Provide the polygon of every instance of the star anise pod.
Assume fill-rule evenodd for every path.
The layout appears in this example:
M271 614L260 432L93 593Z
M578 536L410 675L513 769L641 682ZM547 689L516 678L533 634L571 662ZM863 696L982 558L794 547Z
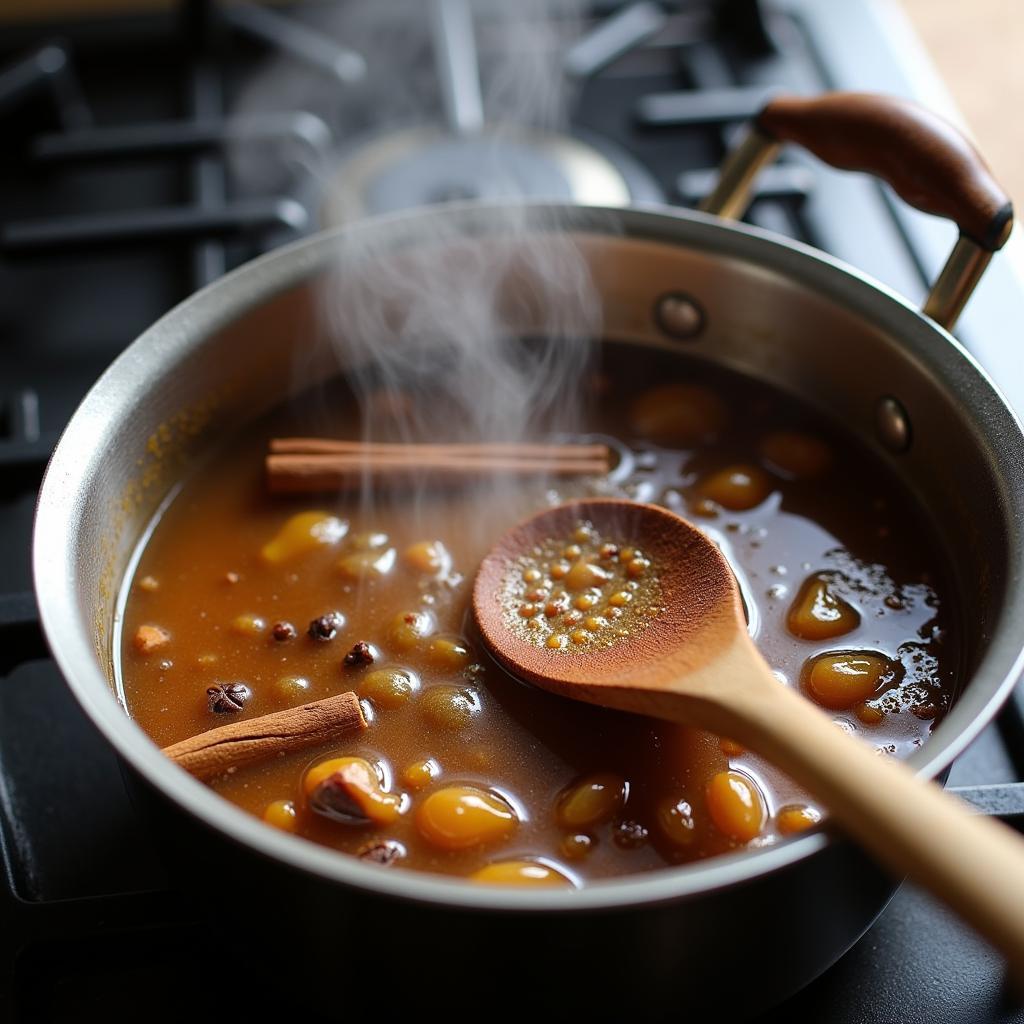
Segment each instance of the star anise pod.
M240 712L251 695L251 691L244 683L224 683L209 687L207 693L210 710L219 714Z

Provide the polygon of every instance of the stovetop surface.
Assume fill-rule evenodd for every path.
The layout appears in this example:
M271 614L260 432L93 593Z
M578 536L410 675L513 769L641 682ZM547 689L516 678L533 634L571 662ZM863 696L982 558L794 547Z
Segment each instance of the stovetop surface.
M224 937L189 898L171 888L159 851L129 799L116 759L73 701L43 643L31 587L29 553L34 500L48 454L78 401L107 364L146 326L192 291L258 253L316 228L319 212L300 170L342 151L328 103L252 110L248 86L270 59L353 89L360 57L307 26L322 24L325 7L310 4L267 21L247 8L224 18L203 2L188 2L175 17L156 15L0 28L0 121L6 141L0 167L0 341L5 359L0 381L0 840L5 877L0 893L0 1020L121 1020L138 1015L140 1002L162 993L148 1020L180 1019L194 1012L199 991L210 1014L242 1014L237 992L219 994L196 960ZM754 1L597 4L589 11L587 44L574 47L572 65L580 86L571 118L575 133L626 150L639 170L627 174L640 197L687 205L698 199L738 123L755 109L768 88L872 88L935 99L928 74L881 3L785 0L766 19ZM764 1020L1004 1022L1024 1020L1003 994L999 959L917 889L905 885L865 937L831 970ZM749 212L751 222L827 249L916 300L954 237L948 227L903 209L878 184L788 154ZM1019 695L953 768L949 782L980 807L1022 828L1024 808L1024 704ZM992 271L962 323L961 337L1019 403L1010 341L997 327L1024 312L1024 290L1012 257ZM274 164L267 180L239 182L229 167L238 135ZM247 118L242 132L230 114L242 105Z

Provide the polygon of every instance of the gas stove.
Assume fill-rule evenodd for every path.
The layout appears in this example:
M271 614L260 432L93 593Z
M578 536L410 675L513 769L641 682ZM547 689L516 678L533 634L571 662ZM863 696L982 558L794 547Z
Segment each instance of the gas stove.
M950 104L899 13L882 0L678 0L667 2L528 3L516 43L527 53L543 39L547 65L559 67L568 126L545 110L546 90L526 90L527 122L494 117L495 62L510 43L487 1L396 4L387 48L365 17L370 3L303 4L272 8L186 0L174 12L0 26L0 120L6 145L0 168L0 507L0 899L0 1018L11 1021L134 1018L143 999L148 1019L180 1019L198 1011L238 1015L274 1004L273 984L239 991L212 982L207 953L231 938L170 884L155 841L128 799L116 760L69 695L42 639L28 568L34 498L49 454L78 400L113 357L172 305L241 262L284 242L355 216L453 199L522 195L603 204L659 202L695 206L737 129L772 90L866 89L908 95L948 115ZM1003 998L1000 961L972 934L917 890L905 885L865 937L824 976L762 1020L978 1022L1024 1020ZM748 221L823 248L918 301L955 240L955 229L904 207L874 180L837 173L795 152L762 176ZM976 807L1024 829L1024 700L1019 690L1000 717L953 767L949 784ZM994 263L957 329L961 339L1023 410L1024 387L1005 326L1024 315L1024 264L1015 238ZM503 179L482 174L481 143L502 153Z

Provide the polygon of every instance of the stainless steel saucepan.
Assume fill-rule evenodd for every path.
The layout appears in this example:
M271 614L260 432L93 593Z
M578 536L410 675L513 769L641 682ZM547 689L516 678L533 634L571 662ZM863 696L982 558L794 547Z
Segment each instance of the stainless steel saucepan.
M596 884L579 891L489 889L412 871L385 871L267 827L173 766L128 716L117 696L112 647L118 592L141 534L169 490L214 441L290 395L298 356L312 365L303 381L338 373L338 362L309 356L309 340L323 332L317 288L336 268L338 245L366 244L396 257L428 239L471 236L484 250L506 246L509 208L465 203L359 222L271 253L226 276L168 313L120 355L82 402L55 451L39 496L33 564L42 620L51 648L75 696L126 765L177 877L231 925L233 962L271 961L289 992L316 992L336 1016L417 1006L461 1014L565 1008L656 1017L733 1019L784 998L834 962L874 920L895 887L850 843L826 829L696 864ZM953 707L911 763L923 776L938 777L989 722L1021 672L1024 637L1024 437L1019 423L987 376L947 332L988 260L1010 232L1011 207L968 142L942 121L900 102L848 95L771 102L726 165L720 185L701 214L666 208L615 210L539 204L517 210L519 229L542 237L555 224L572 234L601 296L604 337L648 349L676 350L748 373L792 394L840 421L906 481L930 511L949 558L964 609L962 687ZM785 141L797 141L838 166L868 170L886 179L911 203L958 221L962 236L922 312L875 281L810 248L734 222L756 169ZM528 302L516 304L524 335L532 330Z

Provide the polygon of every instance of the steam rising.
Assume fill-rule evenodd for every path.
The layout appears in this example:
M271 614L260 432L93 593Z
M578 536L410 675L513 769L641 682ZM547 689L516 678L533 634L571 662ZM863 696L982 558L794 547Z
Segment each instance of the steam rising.
M600 303L582 255L557 211L529 212L521 201L528 199L508 147L522 144L524 132L557 131L566 126L568 94L560 57L580 26L574 4L519 0L474 4L485 123L483 133L458 142L471 147L482 171L483 195L501 195L504 205L487 219L495 229L482 236L471 210L425 216L368 230L361 226L339 236L337 259L319 294L325 330L351 380L362 410L364 438L425 442L441 440L514 441L574 433L581 427L581 381L587 368L590 342L600 331ZM441 124L436 137L445 139L428 4L420 0L364 0L339 6L329 33L364 56L369 70L365 83L347 92L304 77L302 88L276 66L252 94L263 106L271 93L285 98L288 105L315 110L330 120L337 139L370 139ZM336 167L311 168L327 189L346 186ZM483 484L490 497L520 484L495 478ZM531 339L521 338L523 321L531 323Z
M339 158L348 157L367 142L416 127L445 125L439 57L435 44L432 13L441 0L340 0L319 12L317 27L326 36L365 58L366 74L362 81L344 85L289 58L272 58L239 97L235 111L242 143L229 153L232 173L243 189L266 185L273 176L272 161L254 159L244 140L244 114L251 112L307 110L321 117L331 129L340 149L315 162L307 152L278 153L328 188ZM553 132L565 130L572 96L571 84L562 67L563 53L582 30L582 0L468 0L477 48L487 136L491 142L518 135L524 128Z
M338 261L322 294L324 318L361 404L364 438L409 441L513 441L576 433L582 420L580 380L588 364L590 341L599 327L596 302L585 263L570 236L557 230L540 230L529 225L523 209L512 207L501 210L500 236L474 236L469 229L472 218L427 216L410 245L398 245L390 230L356 231L340 239ZM478 485L490 500L521 484L496 475ZM529 340L520 338L522 322L537 325ZM416 483L417 499L430 485L425 477ZM422 504L418 499L410 507L422 514Z

